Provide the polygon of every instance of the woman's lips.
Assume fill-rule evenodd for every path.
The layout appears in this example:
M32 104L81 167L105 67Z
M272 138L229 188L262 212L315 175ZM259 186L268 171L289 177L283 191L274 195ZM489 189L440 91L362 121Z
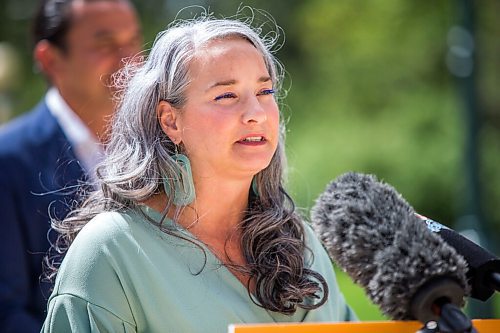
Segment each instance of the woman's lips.
M237 141L237 143L246 145L255 146L262 145L266 143L267 141L264 136L260 135L249 135Z

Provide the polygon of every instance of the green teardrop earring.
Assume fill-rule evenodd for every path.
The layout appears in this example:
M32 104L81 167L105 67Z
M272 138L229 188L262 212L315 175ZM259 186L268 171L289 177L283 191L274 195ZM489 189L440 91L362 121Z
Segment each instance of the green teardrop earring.
M163 177L163 184L166 195L171 199L175 206L186 206L192 203L195 198L195 190L190 162L187 156L183 154L175 154L171 157L174 159L176 167L178 168L175 173L174 177L172 181L174 185L173 194L172 193L172 189L170 185L171 182L165 177Z
M257 197L259 197L259 194L257 185L256 176L254 176L251 183L251 187L252 191L255 195Z

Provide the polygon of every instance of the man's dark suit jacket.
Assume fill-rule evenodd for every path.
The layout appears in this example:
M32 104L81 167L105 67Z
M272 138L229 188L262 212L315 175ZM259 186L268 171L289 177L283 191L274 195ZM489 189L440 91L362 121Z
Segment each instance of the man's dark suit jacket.
M50 245L48 239L55 240L55 232L48 233L50 225L50 217L61 219L68 213L70 206L75 198L75 185L84 178L83 172L66 137L45 103L41 102L35 109L0 128L0 332L39 332L46 314L46 301L49 295L50 284L39 279L42 273L42 260Z

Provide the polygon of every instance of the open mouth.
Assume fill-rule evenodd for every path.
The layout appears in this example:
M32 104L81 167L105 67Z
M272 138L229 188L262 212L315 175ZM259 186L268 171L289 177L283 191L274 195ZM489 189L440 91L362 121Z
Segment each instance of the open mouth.
M258 142L262 142L266 141L264 137L262 136L249 136L251 137L247 137L239 141L240 142L246 142L251 143Z

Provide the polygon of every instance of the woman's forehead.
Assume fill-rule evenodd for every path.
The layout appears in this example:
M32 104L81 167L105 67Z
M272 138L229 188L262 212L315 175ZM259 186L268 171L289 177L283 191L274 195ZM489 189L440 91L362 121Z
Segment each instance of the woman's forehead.
M213 71L215 75L220 72L236 71L240 68L233 67L243 62L248 63L248 66L256 66L257 68L267 72L264 57L254 45L246 40L241 38L215 40L209 43L202 49L197 50L194 55L189 67L191 73L200 73L200 71Z

